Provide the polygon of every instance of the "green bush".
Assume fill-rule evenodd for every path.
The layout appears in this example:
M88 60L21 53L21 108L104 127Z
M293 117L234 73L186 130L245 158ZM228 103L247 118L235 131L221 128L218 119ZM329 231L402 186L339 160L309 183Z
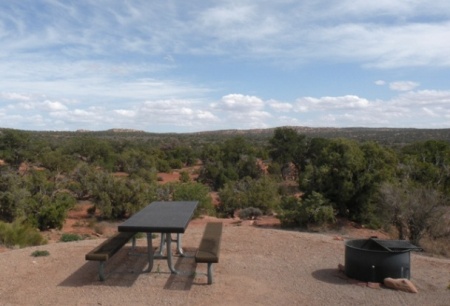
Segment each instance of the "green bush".
M168 162L171 169L180 169L184 167L184 165L182 161L178 159L171 159L173 160L169 160Z
M105 219L122 219L138 211L154 200L155 200L156 186L139 178L131 179L116 178L112 174L103 172L105 173L99 173L96 179L96 189L93 193L93 200L97 209L101 212L101 217Z
M297 226L301 224L301 212L300 208L302 204L300 199L293 196L283 197L282 198L280 206L280 210L277 215L277 217L280 221L283 227L290 227Z
M215 211L209 192L210 191L208 187L202 184L194 182L190 182L186 183L177 183L169 185L173 188L172 197L174 201L200 201L194 214L194 217L198 217L201 215L214 215Z
M69 242L82 240L84 239L80 236L76 234L69 233L65 233L61 236L60 241L63 242Z
M186 171L181 171L180 174L180 181L184 183L186 183L190 181L190 177L188 172Z
M163 172L168 173L170 172L172 168L170 166L169 162L165 160L158 160L158 162L157 167L159 172Z
M47 243L46 239L42 236L40 232L28 225L17 220L12 223L6 223L0 221L0 243L8 247L18 246L22 248L22 247L42 245Z
M221 203L218 209L220 213L228 214L232 211L252 207L260 209L263 214L267 214L277 210L280 203L280 197L278 191L278 186L276 182L267 177L263 177L259 179L254 179L247 177L241 180L227 183L219 192L220 201Z
M314 192L306 198L303 203L304 211L306 215L307 222L316 224L321 225L327 223L331 223L335 222L335 212L329 200L325 198L321 193Z
M57 195L51 199L49 198L43 199L41 203L42 205L36 217L37 225L39 229L44 230L52 228L61 229L66 219L68 210L75 205L75 199L70 195L61 193Z
M50 256L49 255L51 254L48 251L44 250L38 250L34 251L31 255L31 256L36 257Z
M281 206L281 210L278 216L283 226L298 226L305 227L309 224L322 225L326 223L335 223L335 210L329 201L321 193L313 192L312 194L306 197L303 201L294 197L284 198Z

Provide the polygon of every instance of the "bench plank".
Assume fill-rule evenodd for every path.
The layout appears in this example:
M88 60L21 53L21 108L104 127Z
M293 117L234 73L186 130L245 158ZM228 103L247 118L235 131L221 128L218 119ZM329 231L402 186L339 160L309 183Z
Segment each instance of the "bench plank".
M212 264L219 262L220 247L221 239L223 224L219 222L208 222L206 225L200 245L195 255L195 259L196 263L208 263L208 273L207 271L208 279L208 284L211 284L213 279L212 270Z
M99 277L102 282L105 279L104 274L104 263L108 260L126 244L130 239L134 238L135 233L131 232L120 232L115 235L109 238L102 243L87 254L85 256L85 260L100 261L99 270ZM133 243L134 246L134 240Z

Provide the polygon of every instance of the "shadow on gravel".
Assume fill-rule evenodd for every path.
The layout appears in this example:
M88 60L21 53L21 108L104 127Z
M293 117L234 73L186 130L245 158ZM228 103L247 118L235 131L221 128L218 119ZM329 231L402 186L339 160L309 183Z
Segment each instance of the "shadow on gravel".
M348 285L349 284L348 279L343 272L341 272L337 269L321 269L313 272L312 275L314 278L320 281L332 284L344 285Z
M178 256L175 265L175 269L182 272L181 274L170 274L170 275L164 287L165 290L170 290L187 291L191 289L194 279L196 268L196 264L194 258L194 256L196 249L192 249L184 248L184 253L188 256L184 257ZM163 263L166 264L166 262Z
M93 286L108 286L131 287L141 273L146 273L145 269L148 265L148 260L146 254L147 247L136 247L135 252L139 254L128 255L128 253L131 249L131 247L124 247L114 256L106 262L105 269L106 281L99 281L99 277L98 273L99 269L99 262L88 261L58 285L61 286L72 287Z
M99 263L94 261L87 261L63 281L58 286L71 287L96 286L127 287L132 287L136 280L142 274L150 275L147 271L148 265L147 248L138 246L133 252L133 254L128 254L132 247L124 247L105 264L105 281L99 281L98 268L99 270ZM185 252L188 257L175 256L175 269L185 272L179 275L171 274L167 266L167 260L155 259L151 275L159 277L160 275L168 278L164 288L166 290L173 290L186 291L190 290L194 281L196 266L194 258L195 250L187 250Z

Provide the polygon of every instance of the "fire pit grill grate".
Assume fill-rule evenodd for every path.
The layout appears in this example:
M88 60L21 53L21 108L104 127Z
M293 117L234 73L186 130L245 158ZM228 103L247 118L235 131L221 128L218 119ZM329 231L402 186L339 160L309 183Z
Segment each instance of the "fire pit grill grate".
M390 252L397 252L414 251L420 251L423 249L421 248L416 246L405 240L383 240L372 238L370 239L373 241L384 249Z

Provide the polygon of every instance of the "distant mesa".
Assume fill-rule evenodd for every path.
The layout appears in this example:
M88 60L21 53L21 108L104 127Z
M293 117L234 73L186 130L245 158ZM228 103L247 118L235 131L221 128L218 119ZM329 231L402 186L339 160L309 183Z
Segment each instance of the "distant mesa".
M130 133L130 132L134 133L138 132L143 133L145 132L141 130L131 129L122 129L114 128L116 129L112 129L106 130L110 132L125 133Z
M106 130L106 132L123 133L143 133L145 132L141 130L131 129L126 129L114 128L112 129ZM77 132L84 133L88 132L92 132L94 131L83 129L79 129L75 131Z

